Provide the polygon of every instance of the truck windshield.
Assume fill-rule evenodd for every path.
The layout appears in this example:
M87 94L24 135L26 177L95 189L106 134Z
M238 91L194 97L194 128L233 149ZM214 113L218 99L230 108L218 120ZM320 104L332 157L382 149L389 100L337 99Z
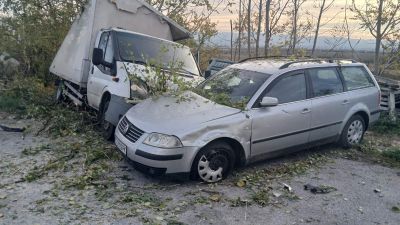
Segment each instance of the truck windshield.
M161 65L165 69L170 69L170 67L178 68L181 72L185 72L198 76L199 72L193 57L188 47L175 43L158 39L152 37L129 33L121 32L117 32L117 38L120 56L123 61L147 64Z
M226 105L232 107L244 109L246 105L250 99L260 87L271 75L252 71L245 70L234 68L228 68L218 72L207 80L200 84L195 90L196 93L215 102L219 104Z

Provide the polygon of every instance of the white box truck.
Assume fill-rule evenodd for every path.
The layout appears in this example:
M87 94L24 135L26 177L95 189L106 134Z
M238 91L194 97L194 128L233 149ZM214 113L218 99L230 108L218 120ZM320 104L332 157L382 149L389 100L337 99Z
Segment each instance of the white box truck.
M163 65L168 65L168 61L172 59L182 61L182 65L179 75L190 80L202 80L198 67L188 47L175 43L175 41L190 38L190 33L178 24L159 12L146 2L139 0L89 0L81 14L76 18L50 66L50 73L55 75L60 79L55 83L58 87L56 95L57 100L68 98L78 105L85 104L98 111L99 122L101 123L105 138L112 138L115 127L119 119L132 105L126 103L125 99L132 97L133 82L129 78L129 74L135 73L146 77L145 61L149 58L156 58L162 47L169 49L160 60L164 60ZM162 68L167 72L169 68ZM133 55L135 60L131 60Z

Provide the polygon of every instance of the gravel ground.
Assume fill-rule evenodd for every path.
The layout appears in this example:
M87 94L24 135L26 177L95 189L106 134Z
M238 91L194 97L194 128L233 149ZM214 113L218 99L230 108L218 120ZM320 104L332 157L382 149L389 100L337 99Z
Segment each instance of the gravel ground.
M62 169L53 170L38 179L28 182L25 178L27 173L49 161L53 153L49 150L29 155L23 153L24 149L33 149L38 146L49 145L56 148L80 137L59 139L45 136L36 136L34 130L40 129L41 123L33 120L17 120L12 117L3 115L0 119L0 124L30 127L25 134L0 131L0 224L225 224L271 224L275 225L294 224L389 224L396 225L400 224L400 213L394 211L393 207L400 207L400 169L390 168L362 159L353 160L335 153L344 151L331 146L326 146L292 155L265 161L238 170L226 180L217 184L209 185L194 181L178 182L169 179L149 177L137 171L123 159L111 161L107 168L107 185L94 184L80 188L65 188L60 184L64 181L78 176L79 170L65 169L76 165L78 161L68 161ZM321 185L336 188L332 192L323 194L314 194L304 188L304 184ZM288 176L281 172L285 169L302 171ZM285 182L292 188L291 192L283 188Z

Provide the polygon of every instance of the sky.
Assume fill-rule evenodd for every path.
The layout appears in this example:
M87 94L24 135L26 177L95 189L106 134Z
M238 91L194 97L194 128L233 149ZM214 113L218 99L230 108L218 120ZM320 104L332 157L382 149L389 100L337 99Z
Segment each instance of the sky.
M342 24L344 19L344 9L346 4L346 0L335 0L334 6L327 11L322 19L322 23L328 22L325 26L321 27L320 36L332 36L332 30L338 25ZM230 32L230 20L238 20L238 8L239 0L232 0L235 4L232 8L233 13L231 13L227 10L223 10L224 5L219 7L220 13L211 16L211 20L217 24L218 31L223 32ZM352 31L352 38L357 39L369 39L373 37L366 31L359 28L360 27L359 22L349 19L349 26ZM319 9L314 8L315 2L320 2L320 0L307 0L303 5L300 20L306 20L305 11L306 9L313 17L308 16L316 22L316 17ZM356 3L362 6L364 2L363 0L356 0ZM348 18L352 18L352 13L347 9ZM352 0L347 0L348 4L351 4ZM253 0L254 2L258 2L258 0ZM332 0L327 0L328 3ZM263 2L265 5L265 0Z

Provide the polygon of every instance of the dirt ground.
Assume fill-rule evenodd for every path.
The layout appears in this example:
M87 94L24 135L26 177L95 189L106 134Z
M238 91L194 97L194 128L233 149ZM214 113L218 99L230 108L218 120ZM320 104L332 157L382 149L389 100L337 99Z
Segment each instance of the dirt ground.
M27 131L23 133L0 131L0 224L197 224L326 224L389 224L396 225L400 224L400 214L396 207L400 207L400 169L387 167L381 164L367 160L353 150L342 150L332 146L326 146L275 159L265 161L237 170L223 182L210 185L194 181L178 182L171 179L150 177L137 171L125 160L120 157L110 159L99 171L106 175L81 185L80 181L96 175L87 173L82 178L82 172L87 166L78 158L63 161L62 167L57 164L49 164L40 176L34 177L31 173L55 158L57 149L69 148L66 143L79 141L80 135L69 138L55 138L35 133L42 126L39 121L15 119L12 115L0 114L0 124L18 127L28 127ZM322 190L329 193L312 193L304 188L304 184L321 185ZM111 143L105 147L111 151L117 151ZM372 136L367 134L366 141L374 141ZM286 183L292 190L284 188Z

